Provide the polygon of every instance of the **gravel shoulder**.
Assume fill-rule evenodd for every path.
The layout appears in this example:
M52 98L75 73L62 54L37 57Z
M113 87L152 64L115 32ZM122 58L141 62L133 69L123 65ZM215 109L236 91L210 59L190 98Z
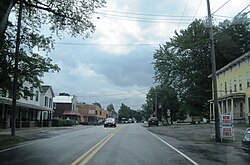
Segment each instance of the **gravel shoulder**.
M169 126L147 127L145 124L146 129L155 134L159 136L173 146L179 150L195 160L200 164L249 164L250 160L250 155L244 152L241 147L241 140L243 137L245 131L245 127L235 127L234 132L235 130L235 141L232 140L232 138L223 140L223 142L215 142L215 140L211 138L211 134L214 134L214 124L197 124L191 125L175 124Z

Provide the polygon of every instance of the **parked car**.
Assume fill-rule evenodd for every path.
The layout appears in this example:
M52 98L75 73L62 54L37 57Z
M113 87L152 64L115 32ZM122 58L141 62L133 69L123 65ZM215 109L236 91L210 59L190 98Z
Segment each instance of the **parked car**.
M250 128L247 128L245 132L244 137L242 140L242 148L245 152L250 153Z
M105 122L104 123L104 127L108 127L106 126L112 127L116 127L116 123L115 118L107 118Z
M151 125L155 125L158 126L159 124L158 118L156 117L150 117L148 120L148 124L149 128Z

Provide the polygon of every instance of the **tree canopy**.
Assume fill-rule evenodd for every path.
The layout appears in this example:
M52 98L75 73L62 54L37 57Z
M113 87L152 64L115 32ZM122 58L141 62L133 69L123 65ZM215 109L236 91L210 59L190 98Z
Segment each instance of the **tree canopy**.
M122 118L125 118L127 121L130 117L131 119L134 118L138 121L141 121L142 119L142 112L137 110L138 111L134 110L133 110L128 106L123 103L122 103L120 107L118 112L119 116L119 121L122 121Z
M95 102L92 104L97 106L101 108L102 108L101 104L95 101Z
M52 64L52 59L48 56L50 52L54 47L54 40L53 38L56 34L60 39L60 33L65 32L74 37L78 35L82 36L83 38L87 38L95 29L95 27L91 20L93 9L103 7L105 0L70 0L66 1L56 0L47 0L43 1L37 0L23 0L23 13L21 31L20 56L19 57L18 84L18 96L23 98L24 94L31 95L34 87L38 87L42 84L41 77L47 72L52 71L61 71L57 64ZM16 32L17 20L18 14L17 14L20 1L18 0L1 0L0 3L0 75L0 88L4 93L12 91L14 63ZM48 36L43 35L40 29L49 29L50 33ZM28 90L24 83L30 84Z
M183 117L187 114L194 116L198 115L208 117L208 107L207 100L211 99L211 81L208 77L211 73L210 46L208 30L202 20L194 20L188 27L188 28L175 33L175 35L167 42L156 49L153 55L154 59L153 63L155 71L155 81L161 85L158 86L167 86L169 90L173 90L176 95L175 100L179 103L174 106L177 110L177 116ZM236 16L232 21L226 20L214 26L216 53L216 58L217 70L234 59L242 55L246 52L250 50L250 23L247 15L243 13ZM150 90L147 96L147 103L143 108L152 106L150 102L153 98ZM170 102L170 97L165 100ZM172 106L169 103L167 107ZM157 91L157 89L151 89ZM163 94L167 96L169 94Z

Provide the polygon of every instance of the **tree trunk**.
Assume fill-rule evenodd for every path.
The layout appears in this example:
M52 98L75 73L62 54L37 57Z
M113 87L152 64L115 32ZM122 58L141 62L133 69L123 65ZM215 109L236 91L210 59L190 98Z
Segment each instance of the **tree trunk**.
M0 12L1 10L0 15L0 40L2 40L5 32L7 28L7 24L10 13L12 8L16 2L18 0L0 0Z

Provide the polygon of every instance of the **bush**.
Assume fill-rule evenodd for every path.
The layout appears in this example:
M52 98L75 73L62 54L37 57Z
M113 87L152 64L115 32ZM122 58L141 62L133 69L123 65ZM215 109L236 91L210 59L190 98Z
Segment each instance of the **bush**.
M66 119L61 119L57 118L59 119L52 119L52 126L58 127L65 126L71 126L75 124L75 121L74 120Z

